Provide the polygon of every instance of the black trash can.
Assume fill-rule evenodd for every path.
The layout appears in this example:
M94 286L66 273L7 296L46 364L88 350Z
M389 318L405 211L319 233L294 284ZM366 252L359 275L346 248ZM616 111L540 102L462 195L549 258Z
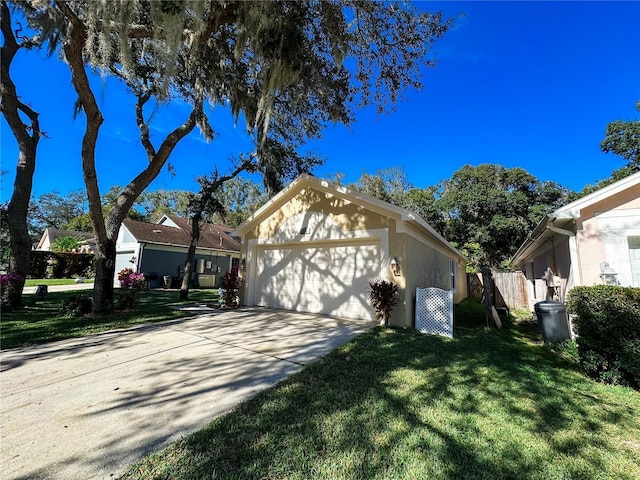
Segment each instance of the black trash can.
M566 306L562 303L553 301L543 301L535 304L535 312L540 326L543 339L545 342L558 343L571 338L571 334L567 316Z

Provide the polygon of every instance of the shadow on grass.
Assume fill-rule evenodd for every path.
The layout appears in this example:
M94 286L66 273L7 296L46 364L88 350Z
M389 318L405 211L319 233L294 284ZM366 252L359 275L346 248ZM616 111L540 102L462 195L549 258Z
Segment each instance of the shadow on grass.
M635 391L599 386L581 376L576 367L559 358L515 329L499 332L475 328L459 328L455 340L424 336L413 332L377 329L360 337L272 389L262 393L210 425L130 470L124 478L363 478L610 478L631 479L640 476L640 445L633 442L640 434L640 396Z
M112 329L174 319L192 315L188 312L180 312L170 307L180 303L177 291L150 290L138 293L134 309L121 311L116 307L112 312L97 316L88 315L76 316L61 311L62 302L71 298L91 298L92 291L50 292L45 299L37 300L25 294L23 307L12 310L2 310L2 329L0 333L0 348L5 349L40 344L63 339L77 337ZM211 290L196 290L190 292L190 302L205 301L218 296ZM114 298L117 306L120 290L116 289Z

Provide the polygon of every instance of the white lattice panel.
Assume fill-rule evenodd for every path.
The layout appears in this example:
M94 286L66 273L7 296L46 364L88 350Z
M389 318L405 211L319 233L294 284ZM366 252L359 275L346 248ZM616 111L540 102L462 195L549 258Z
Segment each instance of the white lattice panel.
M430 288L420 289L419 287L416 291L416 329L422 333L442 335L449 337L453 337L453 292L443 290L436 288Z

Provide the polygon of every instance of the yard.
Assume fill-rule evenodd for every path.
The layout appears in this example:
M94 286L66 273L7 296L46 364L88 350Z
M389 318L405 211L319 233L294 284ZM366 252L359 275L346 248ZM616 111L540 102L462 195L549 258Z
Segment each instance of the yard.
M201 430L131 468L124 479L264 478L291 479L319 478L452 479L508 478L521 479L640 479L640 393L621 387L608 387L585 378L567 356L540 343L536 328L515 325L501 332L487 331L473 316L473 309L459 309L455 340L426 336L410 331L378 328L365 334L273 388L260 394Z
M62 285L75 285L77 282L73 279L61 278L63 279L25 279L25 287L33 287L39 285L57 286ZM93 284L93 279L87 279L81 283Z
M640 393L627 388L603 386L584 377L569 355L541 343L537 327L510 324L501 332L484 329L482 309L468 301L456 310L455 339L421 335L412 331L378 328L361 336L273 388L263 392L183 440L133 466L123 479L257 478L390 479L514 478L521 479L640 479ZM170 308L177 301L177 292L143 291L134 310L97 318L62 315L58 307L72 296L89 296L89 292L50 293L48 297L16 312L2 312L2 348L37 343L132 325L176 318L186 314ZM214 291L193 290L189 301L214 302Z
M179 302L177 291L150 290L140 293L132 310L118 311L97 317L87 316L75 316L62 310L63 305L75 300L90 298L92 294L91 290L62 292L49 292L46 298L39 300L34 299L32 295L23 295L24 308L2 312L2 328L0 332L0 344L2 349L11 348L82 336L108 330L184 317L193 314L170 308L181 303L204 302L212 303L218 300L217 290L190 290L188 302ZM116 290L115 295L117 303L120 291Z

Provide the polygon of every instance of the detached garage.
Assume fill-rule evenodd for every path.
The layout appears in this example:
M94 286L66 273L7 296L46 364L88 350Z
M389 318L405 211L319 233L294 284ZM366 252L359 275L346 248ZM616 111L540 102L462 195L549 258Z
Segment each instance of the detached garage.
M327 314L338 317L372 320L374 316L368 298L368 282L380 279L391 280L399 286L400 302L392 313L391 324L402 327L414 327L415 288L436 287L447 290L454 289L454 301L459 301L466 296L465 258L421 218L407 210L359 193L331 186L326 182L304 174L276 196L236 229L234 234L243 237L241 252L241 297L244 304L298 311Z

